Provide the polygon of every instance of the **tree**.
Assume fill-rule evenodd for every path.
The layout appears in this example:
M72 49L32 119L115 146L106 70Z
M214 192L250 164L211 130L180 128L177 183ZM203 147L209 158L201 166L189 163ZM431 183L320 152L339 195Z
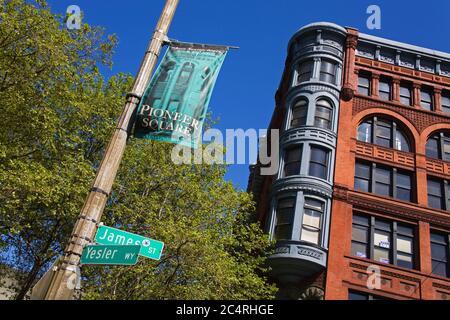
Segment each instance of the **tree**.
M0 263L14 267L18 278L18 299L22 299L35 281L63 249L95 173L95 169L123 103L124 94L131 85L132 77L119 74L106 82L98 70L99 64L110 65L112 53L116 40L114 36L104 37L102 29L83 25L80 31L68 31L62 27L63 18L53 15L43 1L1 0L0 19L0 152Z
M250 194L236 191L231 183L224 181L223 177L226 167L217 165L183 165L177 166L172 163L168 145L155 142L132 140L126 151L104 219L105 224L165 242L166 246L162 260L158 262L141 257L139 264L133 268L125 267L83 267L82 273L85 277L83 296L90 299L268 299L273 297L275 287L266 283L264 263L266 251L269 245L268 237L263 234L259 225L250 220L254 209Z
M83 24L81 30L69 31L62 26L63 18L52 14L44 1L0 0L0 152L0 263L14 268L18 283L16 299L23 299L35 281L63 251L88 190L103 152L123 105L124 97L132 82L131 76L119 74L106 81L99 71L100 64L110 66L116 39L113 35L106 37L101 29ZM237 191L223 178L226 168L222 166L176 166L170 160L170 145L131 139L105 213L104 223L164 241L167 245L161 262L142 259L134 268L83 268L84 286L83 297L89 299L252 299L273 297L275 287L266 283L264 260L270 243L255 222L251 221L253 205L247 193Z

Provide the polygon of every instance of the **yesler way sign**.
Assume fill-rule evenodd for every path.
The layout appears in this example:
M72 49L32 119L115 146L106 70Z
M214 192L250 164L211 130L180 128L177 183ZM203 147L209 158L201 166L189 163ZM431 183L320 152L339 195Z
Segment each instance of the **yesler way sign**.
M155 260L160 260L164 247L164 243L162 242L134 234L117 229L105 226L101 226L98 230L95 240L98 244L107 245L118 245L122 246L131 245L136 245L140 246L139 255Z
M141 247L138 245L90 245L85 248L82 255L80 263L87 265L133 265L137 264Z

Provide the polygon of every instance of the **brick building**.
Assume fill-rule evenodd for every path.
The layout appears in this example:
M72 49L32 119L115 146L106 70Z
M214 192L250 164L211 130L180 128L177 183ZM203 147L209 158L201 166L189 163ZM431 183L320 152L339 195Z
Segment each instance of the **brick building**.
M269 257L273 279L280 288L279 299L450 299L450 186L450 54L435 51L368 35L330 23L315 23L302 28L294 35L289 44L285 70L276 97L276 107L268 129L280 129L280 168L277 176L260 176L260 164L250 168L249 191L253 191L258 207L258 217L266 230L277 243L275 253ZM371 270L380 270L381 278L376 290L369 289L368 283L372 283Z

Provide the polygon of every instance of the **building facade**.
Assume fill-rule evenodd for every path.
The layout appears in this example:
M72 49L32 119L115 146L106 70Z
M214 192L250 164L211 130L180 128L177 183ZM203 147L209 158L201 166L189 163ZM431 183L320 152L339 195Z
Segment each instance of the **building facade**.
M450 299L450 264L449 260L450 208L450 54L435 51L363 34L354 29L327 23L315 23L300 29L289 42L285 69L276 97L276 107L268 129L280 129L280 166L277 176L260 176L260 163L251 168L249 189L256 196L258 217L265 229L276 242L275 252L267 259L272 269L271 276L280 289L279 299Z

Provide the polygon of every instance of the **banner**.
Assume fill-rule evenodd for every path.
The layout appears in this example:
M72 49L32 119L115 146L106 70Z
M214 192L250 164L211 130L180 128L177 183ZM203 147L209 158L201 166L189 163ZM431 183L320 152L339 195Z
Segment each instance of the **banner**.
M197 148L199 141L201 142L203 124L207 113L210 100L216 80L229 48L224 47L177 43L172 43L155 73L141 100L137 113L134 136L138 138L148 139L172 143Z

